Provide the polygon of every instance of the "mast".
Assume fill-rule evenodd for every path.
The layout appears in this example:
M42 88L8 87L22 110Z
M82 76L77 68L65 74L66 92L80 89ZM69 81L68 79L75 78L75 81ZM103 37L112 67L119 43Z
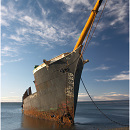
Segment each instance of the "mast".
M92 10L87 22L86 23L86 24L83 29L77 42L75 46L73 51L77 49L81 44L82 46L83 40L84 42L85 37L87 34L89 30L91 25L94 20L100 6L103 0L97 0L97 1L93 9L94 10Z

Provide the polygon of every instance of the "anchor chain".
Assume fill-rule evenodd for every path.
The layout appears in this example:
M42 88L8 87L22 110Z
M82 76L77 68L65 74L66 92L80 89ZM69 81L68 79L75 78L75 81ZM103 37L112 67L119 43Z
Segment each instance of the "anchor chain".
M81 77L81 79L82 83L89 97L95 106L100 112L102 115L112 122L117 124L121 126L125 126L129 127L129 125L126 125L118 122L112 119L105 114L97 105L93 100L88 91L82 79Z

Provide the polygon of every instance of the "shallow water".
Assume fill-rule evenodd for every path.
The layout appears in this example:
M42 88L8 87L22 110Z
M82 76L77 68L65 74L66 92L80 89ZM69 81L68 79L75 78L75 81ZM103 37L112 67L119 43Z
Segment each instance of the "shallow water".
M47 129L51 130L55 129L57 130L61 129L80 130L95 130L99 129L103 130L111 128L124 127L110 121L103 116L96 108L93 104L92 102L78 102L77 105L76 113L75 118L75 123L73 126L69 127L62 126L55 122L37 119L31 118L26 116L22 114L21 107L21 103L1 103L1 129L4 130L17 130L23 129L21 130L28 129L38 129L47 130ZM109 117L114 120L123 124L129 125L129 101L125 101L127 100L123 101L97 101L96 103L101 110Z

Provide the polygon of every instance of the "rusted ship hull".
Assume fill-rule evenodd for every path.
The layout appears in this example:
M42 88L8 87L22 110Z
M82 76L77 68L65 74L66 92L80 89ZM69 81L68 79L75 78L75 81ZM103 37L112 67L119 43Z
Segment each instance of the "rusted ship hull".
M30 91L30 94L26 95L26 99L24 93L23 100L23 106L24 114L29 116L38 118L43 119L53 120L57 121L61 123L73 124L74 122L74 116L75 114L77 101L79 86L80 79L83 67L83 60L80 56L79 51L82 48L78 48L77 50L71 53L67 54L62 58L59 59L50 64L43 67L37 67L34 72L35 84L37 92L33 94L32 95Z

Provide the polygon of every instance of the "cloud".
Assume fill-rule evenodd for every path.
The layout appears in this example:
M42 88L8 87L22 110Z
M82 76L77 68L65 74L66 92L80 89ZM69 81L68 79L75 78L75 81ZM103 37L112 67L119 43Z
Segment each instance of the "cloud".
M28 32L27 28L22 27L24 28L19 27L21 28L17 28L16 31L17 35L24 35Z
M34 23L37 21L35 20L34 20L29 16L25 15L27 16L24 16L19 19L19 21L23 22L29 26L33 27L38 25Z
M100 38L103 40L109 40L111 38L109 37L105 35L104 35Z
M107 17L111 19L107 22L110 26L116 26L122 31L118 31L119 34L119 32L122 33L128 33L128 23L127 25L128 21L129 4L128 1L120 0L121 1L117 0L113 0L115 1L108 1L107 3L106 10L104 15L107 19ZM120 27L119 25L120 23Z
M96 67L97 68L84 69L84 71L90 71L103 70L109 70L111 68L107 66L106 67L103 63L103 65Z
M22 40L23 39L18 36L12 35L8 38L19 42L22 41Z
M92 41L92 43L91 41L89 45L92 46L98 46L100 44L97 42Z
M109 13L108 11L107 16L111 16L110 17L114 16L116 18L112 21L111 21L110 25L113 25L117 23L118 22L124 23L124 21L127 15L128 11L128 3L123 1L124 0L116 1L118 0L114 1L109 1L107 4L106 8L109 9ZM114 7L113 5L114 3Z
M112 93L108 93L110 94L106 94L101 96L95 96L93 97L95 101L98 100L96 101L101 101L114 100L128 100L129 99L129 95L127 94L122 94Z
M6 20L1 19L1 25L3 26L7 26L8 28L9 24Z
M14 94L16 92L11 92L9 93Z
M38 1L35 1L35 6L37 6L40 11L39 15L37 15L35 9L32 10L32 9L33 2L28 1L26 5L29 8L19 8L19 6L16 6L17 2L10 1L6 3L1 5L1 26L8 31L9 31L8 36L3 37L3 39L12 40L14 41L10 44L13 44L19 46L24 45L35 44L40 46L44 46L45 49L53 49L56 45L61 46L69 45L71 44L67 41L72 41L72 44L76 42L78 38L77 38L80 33L81 30L78 30L77 26L80 22L80 26L84 25L86 19L89 15L89 13L87 14L83 12L81 17L79 21L78 17L77 20L73 22L74 21L70 21L69 24L67 22L69 18L69 16L75 16L75 11L81 12L78 7L80 7L87 8L90 12L93 7L96 1L80 0L77 1L73 0L56 0L56 2L60 2L63 3L62 7L66 7L67 11L60 8L62 12L62 15L55 15L55 18L52 17L52 19L48 19L49 16L50 18L50 14L53 15L53 13L51 9L47 9L42 5L40 1L36 0ZM112 21L108 20L104 18L106 20L100 22L97 28L98 32L110 26L114 26L118 23L122 24L123 25L119 27L128 26L124 23L126 23L126 18L128 14L127 12L124 16L124 11L120 8L122 14L118 14L120 13L119 8L117 8L113 7L116 6L112 3L114 3L118 5L116 7L121 7L121 4L123 7L123 9L127 11L127 2L123 2L117 1L115 2L111 1L113 2L108 2L108 3L104 17L112 18ZM115 22L115 21L118 16L119 20ZM91 43L94 45L98 45L93 42ZM110 24L113 22L115 24ZM73 12L73 15L69 15L72 14ZM99 35L99 33L96 34ZM116 10L116 15L115 13ZM52 20L55 19L57 20Z
M36 44L39 42L39 45L41 42L41 45L47 45L49 47L52 42L56 44L64 45L66 45L62 43L65 43L66 38L65 37L71 38L75 37L76 34L77 36L77 31L72 31L72 28L69 28L69 30L65 28L63 30L62 26L61 26L57 24L51 23L52 21L51 22L46 20L47 19L43 19L43 22L42 22L34 17L35 18L31 18L31 17L26 15L26 16L20 18L19 21L23 23L24 23L24 25L28 27L28 30L24 30L25 33L28 34L27 36L31 35L35 36L34 37L33 43ZM17 34L22 34L19 32L23 32L19 29L17 29ZM30 42L32 42L29 39L27 40ZM26 39L26 35L23 37ZM44 43L46 44L43 44ZM51 46L52 48L52 45Z
M122 27L123 31L122 29L121 33L122 31L126 33L127 31L128 33L128 25L126 21L128 17L128 13L129 5L128 1L120 0L121 1L117 0L113 0L115 1L107 1L107 2L104 12L103 21L100 21L97 27L97 30L102 30L109 27L108 25L113 26L118 25L118 23L124 27ZM71 0L56 0L63 3L64 3L66 8L69 13L74 13L78 11L79 13L80 9L77 7L79 7L82 5L86 7L83 7L89 10L92 10L96 2L96 0L93 1L93 3L87 0L77 0L79 1ZM104 4L104 1L99 9L100 10L104 9L103 8ZM99 12L97 15L101 14L100 13L100 11ZM94 25L95 27L95 22Z
M113 81L118 81L125 80L129 80L129 71L122 71L120 74L112 76L112 78L106 79L97 79L95 80L99 82L100 81L104 82Z
M6 7L2 6L1 7L1 20L0 18L1 21L0 22L2 26L9 26L9 23L4 19L2 18L5 17L6 17L8 13L8 11Z
M5 60L2 61L2 65L4 65L6 63L19 62L23 60L23 58L18 58L20 59L17 59Z
M39 2L38 0L36 0L36 1L38 5L41 10L41 12L43 17L47 16L50 12L51 11L46 11Z
M1 102L22 102L22 101L21 97L17 96L11 96L9 97L1 97Z
M104 22L100 21L97 26L96 29L96 31L101 31L105 29L106 28L106 24ZM97 23L95 22L93 26L95 27Z
M83 5L87 6L88 9L92 9L92 5L89 0L77 0L79 1L73 0L56 0L65 4L68 12L71 13L75 12L76 10L76 6L79 5Z
M1 50L2 57L3 56L15 57L16 56L18 52L16 46L15 48L8 46L4 46Z
M112 94L117 92L110 92L108 93L103 93L106 94Z
M87 94L85 93L79 93L78 96L78 101L83 101L90 100Z
M4 33L2 33L2 37L6 37L6 34Z
M100 65L102 66L97 67L94 69L92 70L107 70L111 68L109 67L104 65Z
M65 22L61 20L60 16L57 16L57 19L60 19L61 21L57 20L60 22L54 22L50 20L47 19L48 14L49 16L50 11L44 9L39 1L36 1L35 6L38 6L41 12L39 13L40 17L36 16L38 15L33 11L30 12L32 6L27 6L29 7L23 10L19 10L14 2L9 2L5 5L2 5L2 9L1 11L3 23L2 26L9 26L9 27L10 33L8 37L6 37L6 39L10 39L15 41L17 46L19 45L38 44L38 45L46 47L45 49L51 49L56 45L65 46L63 45L70 44L66 42L69 38L76 40L78 39L74 37L77 37L78 32L76 28L71 26L70 24L64 23ZM16 22L17 25L18 23L18 26L14 26ZM41 16L42 14L42 18Z
M129 99L129 95L127 94L122 94L115 92L111 92L107 93L103 93L105 94L98 96L100 95L96 96L91 95L93 96L91 96L94 101L104 101L119 100L128 100ZM90 101L90 100L89 96L85 93L79 93L78 96L78 101Z
M1 18L3 22L0 24L3 26L10 26L10 22L13 21L18 18L18 14L19 16L21 12L19 13L14 6L15 5L11 2L7 2L9 3L5 6L1 5Z

